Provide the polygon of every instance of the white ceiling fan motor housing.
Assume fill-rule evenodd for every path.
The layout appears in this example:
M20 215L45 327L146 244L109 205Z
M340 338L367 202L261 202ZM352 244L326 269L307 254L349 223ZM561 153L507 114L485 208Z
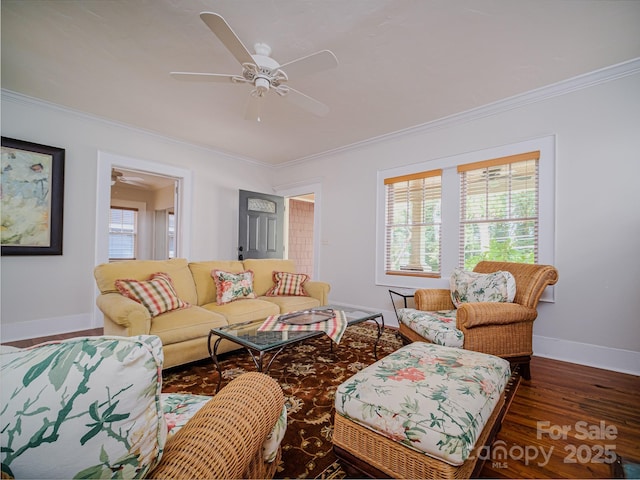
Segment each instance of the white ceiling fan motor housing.
M288 80L283 72L279 72L279 63L270 57L271 51L270 46L264 43L257 43L253 46L256 53L251 57L254 59L257 69L254 80L255 91L258 97L262 97L269 90L271 86L277 87L280 82Z

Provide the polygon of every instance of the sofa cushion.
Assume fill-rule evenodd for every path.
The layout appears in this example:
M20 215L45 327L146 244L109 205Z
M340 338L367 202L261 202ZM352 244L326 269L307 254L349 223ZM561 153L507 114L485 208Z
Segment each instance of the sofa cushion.
M468 271L459 268L455 268L450 278L450 288L452 301L457 308L463 303L470 302L513 302L516 291L515 277L509 272L505 271L499 271L486 274Z
M166 439L167 429L160 405L163 360L162 345L157 336L121 337L103 336L78 338L43 344L0 355L0 368L3 386L1 391L2 457L3 472L10 472L15 478L113 478L142 478L159 461Z
M354 375L337 388L335 399L336 412L401 444L454 465L461 465L470 455L480 434L495 408L500 408L503 392L510 376L509 362L498 357L482 353L418 342L414 342L398 350Z
M216 303L219 305L242 299L251 299L256 298L253 288L253 272L249 270L238 273L234 273L216 269L211 273L216 285Z
M187 265L191 273L197 294L197 304L201 306L207 304L217 302L217 294L215 282L211 274L213 270L221 270L234 273L239 273L245 270L242 261L204 261L200 262L192 262Z
M195 339L201 338L204 345L210 330L217 327L227 325L227 321L224 316L197 306L193 306L188 309L168 312L152 319L150 327L150 334L159 336L165 346Z
M188 307L189 305L178 297L169 275L165 273L159 272L150 276L149 280L145 281L141 281L130 279L119 279L114 282L121 294L145 306L153 318L165 312Z
M280 309L276 304L258 299L252 299L228 303L221 305L214 303L207 304L202 307L207 310L224 316L229 325L253 320L265 319L271 315L280 314Z
M309 279L309 275L274 271L273 274L273 278L274 286L267 291L265 295L270 296L288 295L291 296L309 296L309 295L304 288L304 283Z
M292 273L296 273L295 264L293 260L277 259L244 259L243 264L245 270L252 270L254 274L254 291L257 296L264 296L269 289L274 286L273 273L275 271Z
M94 268L94 275L98 287L101 293L108 293L119 292L114 281L121 279L146 280L153 274L157 272L163 272L170 276L178 297L185 302L194 305L198 302L193 278L186 259L177 258L166 260L134 260L101 264Z
M321 306L320 301L313 297L297 296L277 296L273 297L267 296L258 297L259 300L266 301L277 305L279 309L279 313L286 313L314 308Z

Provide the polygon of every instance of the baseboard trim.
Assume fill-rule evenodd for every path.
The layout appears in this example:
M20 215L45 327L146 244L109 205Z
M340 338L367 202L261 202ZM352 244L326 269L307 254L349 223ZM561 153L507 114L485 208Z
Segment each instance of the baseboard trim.
M28 339L37 338L97 328L103 326L94 324L93 317L91 313L80 314L67 316L34 320L30 321L9 323L0 322L0 341L4 343Z
M542 336L533 335L533 355L577 364L640 376L640 352L614 348Z

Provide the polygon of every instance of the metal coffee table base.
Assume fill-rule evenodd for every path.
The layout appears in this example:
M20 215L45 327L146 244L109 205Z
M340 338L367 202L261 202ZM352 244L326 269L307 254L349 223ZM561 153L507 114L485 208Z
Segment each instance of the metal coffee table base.
M249 353L258 372L268 373L271 366L275 359L285 347L291 345L325 334L324 332L320 331L290 332L293 337L273 343L273 345L268 344L254 345L254 343L225 331L231 329L254 328L256 329L264 322L260 321L256 322L254 321L232 326L214 329L210 330L208 338L208 352L215 365L219 375L218 383L216 389L216 394L221 387L222 377L222 368L218 360L218 350L221 340L226 339L240 345ZM363 318L349 323L348 327L365 321L372 320L376 323L377 329L377 336L374 345L374 358L378 360L377 346L384 330L384 318L381 313L371 312L371 314ZM271 352L271 356L265 366L266 354ZM331 352L333 352L333 341L331 341ZM213 343L213 337L217 337Z

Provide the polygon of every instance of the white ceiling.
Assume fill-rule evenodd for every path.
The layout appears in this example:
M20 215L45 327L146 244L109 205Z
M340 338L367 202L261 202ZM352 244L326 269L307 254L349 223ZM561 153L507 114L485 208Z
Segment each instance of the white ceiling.
M429 122L580 75L640 57L640 0L607 0L29 0L2 0L2 85L3 89L231 154L274 165L303 158ZM221 14L251 52L253 43L266 42L280 64L329 48L339 60L338 68L300 78L289 78L290 85L330 106L330 113L323 119L308 113L274 94L269 97L260 123L244 120L245 103L251 88L246 85L182 82L168 76L170 71L186 71L240 74L241 66L198 16L203 10Z

